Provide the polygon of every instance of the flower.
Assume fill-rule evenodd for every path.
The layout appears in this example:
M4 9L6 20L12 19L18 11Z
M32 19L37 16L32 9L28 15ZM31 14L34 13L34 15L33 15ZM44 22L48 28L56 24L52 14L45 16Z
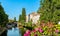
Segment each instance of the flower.
M28 30L27 29L26 34L30 34L30 32L32 31Z
M41 29L37 30L41 33L44 31Z
M30 36L30 30L27 30L24 35L25 36Z
M35 28L36 31L38 31L38 28Z
M35 33L36 31L37 30L33 30L31 31Z
M57 33L60 31L58 29L54 31Z
M29 36L29 34L25 33L24 36Z

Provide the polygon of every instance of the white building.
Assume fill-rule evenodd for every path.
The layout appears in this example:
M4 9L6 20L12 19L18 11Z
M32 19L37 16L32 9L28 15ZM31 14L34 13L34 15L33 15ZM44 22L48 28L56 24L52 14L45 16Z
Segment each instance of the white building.
M33 24L36 24L39 19L40 15L39 13L34 12L26 16L26 22L32 21Z
M28 24L28 14L26 17L26 21Z
M60 26L60 21L58 23Z

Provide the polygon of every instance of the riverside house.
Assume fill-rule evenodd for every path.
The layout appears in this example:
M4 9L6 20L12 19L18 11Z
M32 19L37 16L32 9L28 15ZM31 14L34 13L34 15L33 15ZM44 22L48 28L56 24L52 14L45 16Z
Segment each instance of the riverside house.
M32 21L33 24L39 23L37 21L39 20L40 14L36 12L34 12L26 16L26 22Z

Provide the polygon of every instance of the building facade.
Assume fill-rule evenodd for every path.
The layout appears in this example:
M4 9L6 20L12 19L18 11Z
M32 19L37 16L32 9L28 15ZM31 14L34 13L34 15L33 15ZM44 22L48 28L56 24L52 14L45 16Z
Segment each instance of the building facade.
M35 12L32 13L26 16L26 22L32 21L33 25L34 24L38 23L39 17L40 19L40 14Z

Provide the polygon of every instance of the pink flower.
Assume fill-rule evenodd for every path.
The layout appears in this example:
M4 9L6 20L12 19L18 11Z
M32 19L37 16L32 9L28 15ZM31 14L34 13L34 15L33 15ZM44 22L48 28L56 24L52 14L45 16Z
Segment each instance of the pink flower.
M36 31L38 31L38 28L35 28Z
M29 36L29 34L25 33L24 36Z
M39 32L42 33L44 31L41 29L39 29Z
M27 29L26 34L30 34L30 32L32 31L28 30Z
M35 30L31 31L35 33L37 31Z
M25 36L30 36L30 32L32 31L28 30L27 30L24 35Z
M58 31L60 30L55 30L56 33L60 32Z

